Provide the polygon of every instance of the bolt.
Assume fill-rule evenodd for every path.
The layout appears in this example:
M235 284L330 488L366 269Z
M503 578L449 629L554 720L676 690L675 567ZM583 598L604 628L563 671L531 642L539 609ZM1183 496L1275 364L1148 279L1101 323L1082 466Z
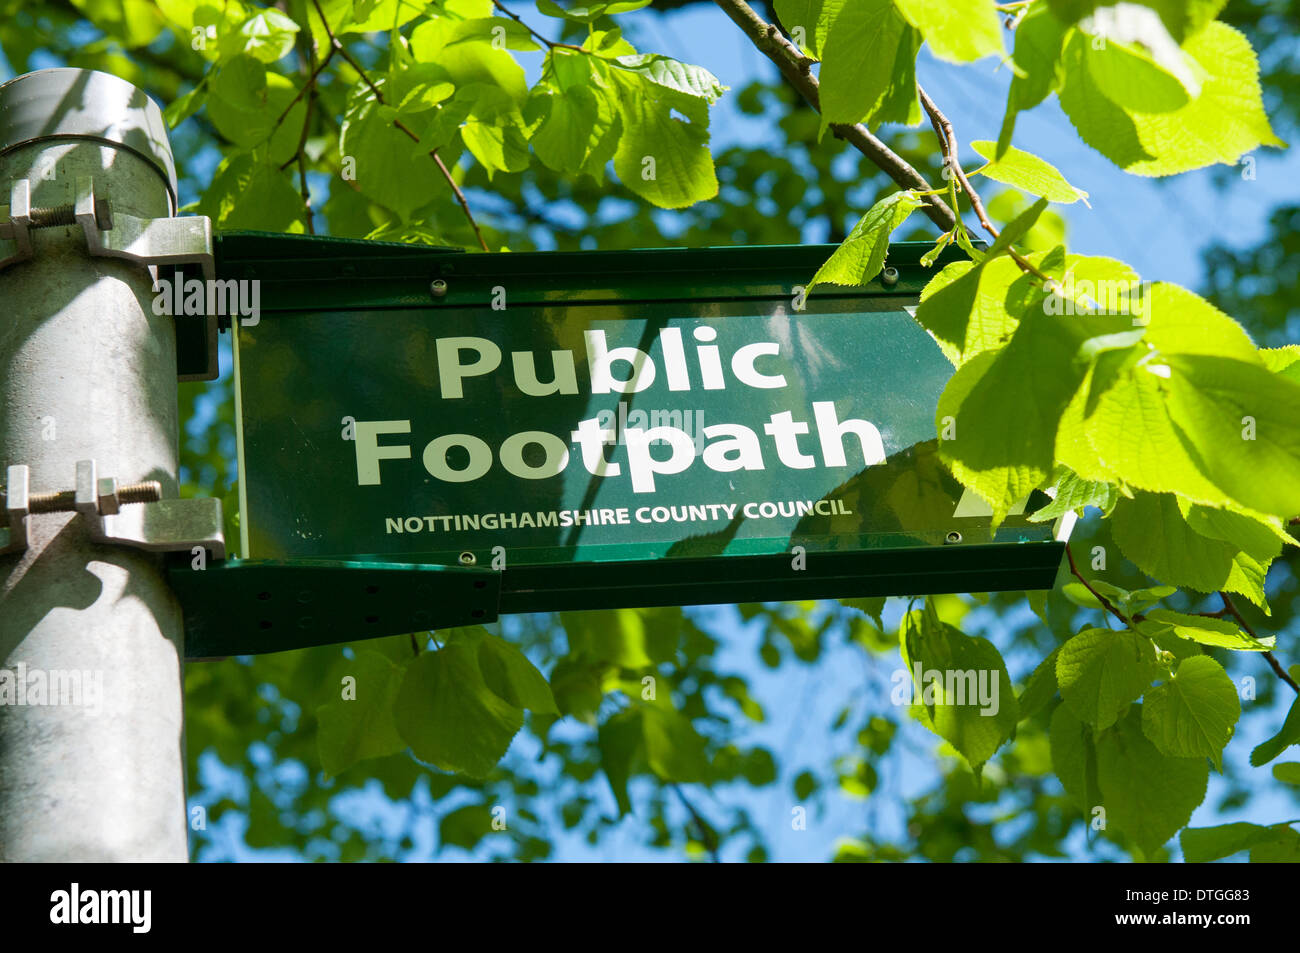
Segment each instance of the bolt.
M431 292L434 297L442 297L446 295L448 289L447 282L442 279L435 279L431 284Z
M888 266L883 269L881 276L881 282L886 287L891 287L899 282L899 271L894 267Z
M476 556L470 552L462 552L459 557L459 563L466 565L472 565L476 564Z
M75 512L76 495L74 491L60 491L62 492L34 493L29 495L29 512L33 514L64 512ZM147 481L123 486L118 489L119 503L128 504L155 502L162 499L161 484L157 481Z
M947 534L945 542L951 544L960 543L962 539L962 534L956 531L952 531Z
M71 203L53 207L32 207L29 212L29 228L36 229L75 225L75 207Z

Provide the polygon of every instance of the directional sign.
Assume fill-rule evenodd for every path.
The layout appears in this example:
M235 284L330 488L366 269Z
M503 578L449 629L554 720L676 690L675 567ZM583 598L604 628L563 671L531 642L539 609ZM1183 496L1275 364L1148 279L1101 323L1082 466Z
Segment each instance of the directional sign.
M241 557L254 560L315 560L470 567L499 574L499 611L1048 587L1062 555L1053 527L1013 514L991 539L988 509L964 492L937 459L935 404L953 368L909 313L928 275L915 246L894 246L889 273L872 286L804 295L803 288L831 247L477 255L349 242L226 235L219 244L222 277L259 282L259 312L233 315L239 432Z

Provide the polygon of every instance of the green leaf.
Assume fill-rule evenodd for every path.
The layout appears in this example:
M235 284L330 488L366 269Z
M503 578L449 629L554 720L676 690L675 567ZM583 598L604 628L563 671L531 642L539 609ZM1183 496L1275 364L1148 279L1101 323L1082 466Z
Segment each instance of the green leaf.
M1183 354L1168 357L1169 414L1186 438L1194 458L1206 476L1244 507L1288 519L1300 512L1300 385L1272 374L1259 364L1218 356Z
M556 171L591 174L598 182L603 180L605 166L614 156L621 131L621 120L609 91L590 65L566 62L582 55L552 51L548 56L552 78L535 84L525 108L526 124L534 130L530 138L533 149L544 164Z
M1018 113L1038 105L1057 87L1057 67L1067 30L1066 24L1062 23L1045 4L1038 3L1031 6L1016 28L1013 58L1015 70L1008 93L1008 102L996 149L998 157L1004 154L1010 145Z
M983 351L1001 348L1011 337L1023 316L1032 313L1044 313L1045 291L1040 280L1024 273L1009 256L984 257L979 263L953 262L940 271L923 289L915 318L935 339L949 359L958 367ZM1078 280L1100 281L1103 275L1120 274L1128 267L1110 259L1065 255L1058 246L1048 252L1036 252L1026 256L1027 261L1046 274L1056 276L1067 274Z
M1270 835L1253 844L1249 858L1251 863L1300 863L1300 833L1283 824L1270 828Z
M359 761L394 754L404 750L408 746L399 733L394 718L394 705L403 672L384 656L374 651L359 651L354 660L342 670L342 674L355 680L351 684L356 697L344 698L341 678L329 686L330 693L337 692L342 696L316 708L319 729L317 737L322 769L335 777Z
M1072 802L1087 815L1101 803L1101 795L1097 782L1097 760L1092 728L1079 720L1067 705L1061 704L1055 710L1051 719L1049 737L1053 769Z
M490 181L496 172L521 172L529 166L528 146L523 130L523 117L514 100L503 89L487 84L473 84L461 88L460 92L473 97L473 104L462 132L466 147L483 166Z
M1037 314L1027 315L1016 328L1009 343L998 352L985 351L961 366L947 385L938 402L936 429L941 434L940 454L958 479L988 501L994 509L993 527L1000 524L1011 507L1045 482L1054 468L1058 423L1087 372L1088 349L1119 326L1113 319L1090 318L1088 322Z
M1264 349L1260 349L1258 354L1264 365L1271 373L1275 373L1300 384L1300 345L1288 345L1283 347Z
M614 159L615 171L624 185L644 199L662 208L682 208L717 195L718 186L709 142L707 101L698 96L685 94L651 79L641 73L623 69L611 69L609 75L614 101L621 117L623 130Z
M1277 757L1290 746L1300 743L1300 699L1292 704L1284 723L1278 733L1253 749L1250 758L1252 766L1261 766Z
M1056 519L1068 512L1074 512L1082 516L1086 507L1091 506L1099 509L1103 516L1109 515L1118 501L1119 495L1115 486L1109 483L1084 480L1067 468L1056 481L1055 496L1049 504L1033 512L1028 518L1032 522L1043 522Z
M1232 502L1226 493L1208 479L1181 429L1172 419L1165 366L1149 352L1132 352L1132 360L1120 364L1102 363L1063 417L1057 448L1058 459L1088 479L1102 479L1156 492L1174 493L1189 500L1218 506Z
M1181 108L1170 112L1128 112L1105 96L1096 83L1087 64L1089 40L1080 32L1067 42L1064 57L1065 80L1060 93L1061 105L1083 140L1120 167L1134 174L1154 176L1170 175L1216 163L1231 164L1260 145L1284 146L1272 131L1263 107L1256 56L1244 36L1225 24L1215 21L1189 39L1184 48L1205 74L1199 95Z
M518 648L501 638L480 628L475 630L478 647L478 663L486 684L495 694L515 707L541 713L560 714L550 687L545 678Z
M622 817L631 811L631 804L627 789L636 759L643 756L644 747L642 722L644 709L635 706L608 719L598 729L597 744L601 758L601 766L608 780Z
M1248 849L1256 843L1270 837L1273 829L1250 823L1239 822L1205 828L1186 828L1179 835L1186 863L1204 863L1224 858Z
M641 669L672 658L673 647L665 648L650 636L643 616L635 609L561 612L560 619L568 638L570 653L611 663L622 668Z
M437 192L436 169L426 154L431 145L415 143L380 115L378 104L373 98L356 98L345 113L339 145L342 154L355 160L355 185L365 196L395 212L405 220L411 218L415 210L433 200Z
M971 637L940 621L932 611L908 613L900 648L914 694L913 713L922 723L951 744L976 772L1012 734L1019 719L1016 696L1000 653L987 639ZM920 684L915 684L917 669L920 673Z
M919 30L937 58L956 63L972 62L989 55L1003 55L1005 51L1002 40L1002 24L994 0L896 0L896 5L908 23Z
M443 74L442 78L454 83L457 88L477 83L497 87L521 106L527 97L528 84L523 70L508 48L500 48L486 38L481 39L457 34L458 22L447 18L425 20L411 32L409 44L410 55L421 64L437 67ZM418 11L418 6L409 4Z
M865 597L861 598L840 599L841 604L855 609L865 614L873 620L878 628L883 628L882 613L888 597Z
M596 724L596 713L604 698L603 683L606 666L602 663L566 657L559 660L552 670L550 684L557 706L562 714L571 715L580 721L592 725Z
M198 85L187 93L172 100L164 110L164 118L170 129L174 129L204 106L207 97L206 82L201 81Z
M495 44L494 48L499 49L503 43L506 49L521 51L537 51L541 48L524 24L499 16L489 16L472 18L455 23L447 33L444 48L463 42L482 41Z
M1273 776L1278 780L1284 783L1295 785L1300 785L1300 762L1289 762L1274 765L1272 769Z
M1039 663L1031 674L1018 700L1019 712L1019 720L1024 721L1046 708L1058 691L1055 668L1059 652L1059 646Z
M1062 645L1056 663L1056 677L1063 700L1079 718L1100 730L1115 724L1131 703L1143 695L1150 683L1163 671L1150 640L1129 630L1115 631L1094 628L1086 629Z
M1068 582L1061 587L1062 595L1075 605L1085 608L1094 609L1104 609L1102 602L1086 586L1078 582Z
M477 647L472 639L450 640L439 651L424 653L409 666L398 694L395 712L398 730L419 759L446 770L459 772L477 778L486 777L504 755L523 722L522 710L506 701L488 687L479 666Z
M1186 614L1164 609L1154 609L1146 613L1139 627L1143 633L1155 638L1167 633L1204 645L1240 651L1269 651L1275 646L1275 636L1269 636L1261 640L1254 639L1239 628L1234 622L1224 619Z
M809 293L820 284L829 284L855 286L864 285L873 279L882 270L889 245L889 237L923 202L910 191L898 191L877 202L862 218L846 238L819 269L806 289Z
M439 843L441 847L454 846L468 850L472 850L484 836L492 832L492 813L488 804L483 803L465 805L442 816L439 822Z
M1250 364L1261 364L1259 352L1243 327L1204 298L1178 285L1160 282L1152 285L1143 299L1131 303L1142 305L1144 313L1134 316L1142 320L1147 330L1146 340L1163 355L1200 355L1230 358Z
M1056 211L1049 209L1042 214L1034 225L1019 241L1021 248L1028 252L1046 252L1060 249L1063 256L1066 231L1065 219ZM1015 189L1004 189L991 199L986 206L990 219L1000 225L1013 220L1031 204L1024 195Z
M195 211L212 218L214 226L230 229L248 229L283 232L303 232L303 208L300 196L288 177L271 163L246 152L223 160Z
M1222 750L1227 743L1240 716L1240 704L1235 686L1221 665L1209 656L1202 655L1184 659L1173 675L1162 684L1147 692L1143 704L1143 731L1161 753L1174 758L1207 757L1222 771Z
M1011 248L1032 228L1048 205L1048 199L1041 198L1022 212L1002 229L987 253L986 260L991 260L1002 252Z
M1137 844L1149 856L1185 826L1195 809L1204 799L1208 782L1208 764L1204 758L1170 758L1161 753L1143 734L1141 705L1130 710L1130 715L1097 737L1097 775L1109 826L1125 834Z
M710 72L702 67L683 63L662 54L636 54L619 56L613 62L621 69L635 74L655 84L677 92L703 99L710 104L715 103L720 95L728 89Z
M295 21L278 10L268 8L258 11L241 25L238 32L242 40L242 51L264 63L273 63L284 57L292 50L299 28Z
M1086 64L1097 87L1108 99L1130 112L1164 113L1181 108L1201 92L1201 73L1178 46L1156 12L1133 3L1099 8L1079 26L1088 39Z
M803 44L800 48L808 55L818 59L831 18L822 16L824 4L823 0L775 0L774 5L778 18L790 36L798 42L801 38Z
M642 715L646 760L651 770L663 780L684 783L706 782L710 776L704 740L695 730L689 718L670 708L660 705L644 705Z
M996 144L989 141L974 141L969 145L989 163L978 172L995 181L1014 186L1034 195L1043 197L1053 202L1071 204L1081 199L1086 203L1088 193L1071 185L1053 165L1038 157L1011 146L995 159Z
M1242 593L1258 605L1264 601L1262 565L1230 543L1201 535L1188 524L1174 495L1137 492L1132 499L1120 499L1111 517L1112 537L1124 555L1150 577L1202 592L1229 591Z
M591 24L603 17L634 11L649 6L652 0L614 0L614 2L600 2L570 6L567 10L552 0L536 0L537 9L547 16L566 19L585 24Z
M805 771L799 774L793 781L793 788L795 797L797 801L805 801L818 789L818 783L816 778L811 772Z
M207 115L220 133L231 142L244 149L264 147L269 143L271 161L279 164L291 157L296 149L306 107L304 102L296 102L280 124L275 125L296 94L293 83L287 78L266 70L265 65L250 56L240 54L220 67L208 84Z
M826 3L821 16L827 22L820 75L820 103L822 117L826 123L866 123L870 125L877 121L883 105L896 95L899 80L897 62L900 48L908 49L913 31L891 0L859 0L851 3Z

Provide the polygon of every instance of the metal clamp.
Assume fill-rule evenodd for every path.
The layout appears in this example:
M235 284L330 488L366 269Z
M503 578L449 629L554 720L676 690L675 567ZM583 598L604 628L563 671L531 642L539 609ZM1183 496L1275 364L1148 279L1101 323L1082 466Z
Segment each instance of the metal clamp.
M74 202L52 207L31 208L31 183L26 179L13 180L8 205L0 205L0 241L13 242L13 248L7 255L0 249L0 269L34 258L31 231L46 228L80 226L84 234L88 255L123 259L147 266L198 264L206 281L216 280L215 259L211 220L204 216L144 218L113 211L107 196L96 196L93 177L80 175L76 180ZM207 361L202 373L181 375L184 380L208 380L217 378L218 314L206 314L203 334L206 341Z
M161 499L161 486L156 481L120 486L115 478L98 478L94 460L77 462L75 491L31 494L29 467L20 464L8 468L5 504L8 526L0 529L0 555L27 551L30 544L28 516L39 513L74 512L81 514L93 542L122 545L153 552L189 551L198 546L208 550L214 560L223 560L226 555L220 500L212 499Z

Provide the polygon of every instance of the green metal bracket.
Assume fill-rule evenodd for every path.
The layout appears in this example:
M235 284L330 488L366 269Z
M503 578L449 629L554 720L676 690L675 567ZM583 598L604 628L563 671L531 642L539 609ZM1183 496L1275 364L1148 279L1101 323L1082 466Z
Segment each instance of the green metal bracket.
M170 582L184 606L187 659L199 659L271 652L493 621L497 616L502 574L483 569L430 565L312 560L281 561L227 560L200 570L192 569L187 557L169 565Z

